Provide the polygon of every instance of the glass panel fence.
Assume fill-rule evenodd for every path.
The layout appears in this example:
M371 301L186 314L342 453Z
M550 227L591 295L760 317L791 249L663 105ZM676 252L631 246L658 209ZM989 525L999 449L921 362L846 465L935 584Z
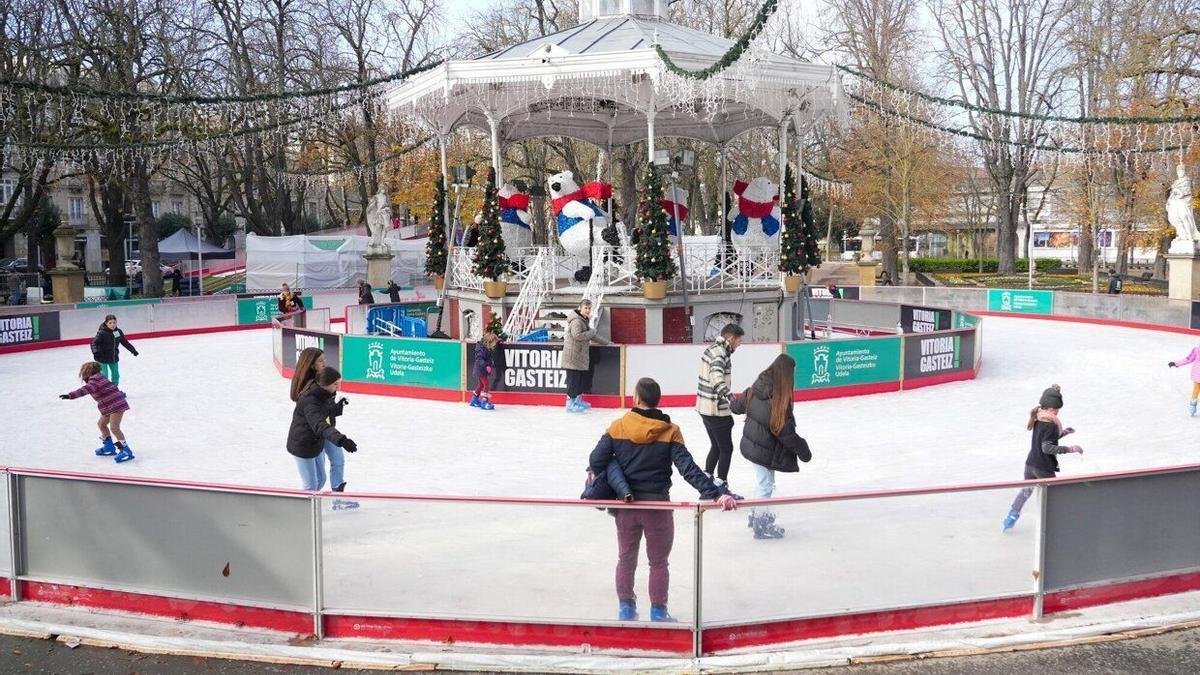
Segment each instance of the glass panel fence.
M322 498L324 604L326 613L586 623L616 621L618 605L614 584L618 545L615 516L590 506L525 503L461 503L383 498L356 498L358 509L334 510L334 498ZM665 518L674 530L669 562L669 610L682 622L692 621L694 590L694 510L682 509ZM642 541L634 586L642 621L648 620L650 608L646 541ZM654 514L647 522L661 520L660 511L640 509L641 514Z
M1004 534L1001 523L1018 491L1012 488L980 491L773 505L767 508L743 506L735 515L710 511L705 513L703 537L703 621L704 625L757 622L992 598L1033 593L1039 511L1037 497L1031 497L1017 526ZM784 530L781 539L755 539L752 523L755 515L775 518L772 524Z

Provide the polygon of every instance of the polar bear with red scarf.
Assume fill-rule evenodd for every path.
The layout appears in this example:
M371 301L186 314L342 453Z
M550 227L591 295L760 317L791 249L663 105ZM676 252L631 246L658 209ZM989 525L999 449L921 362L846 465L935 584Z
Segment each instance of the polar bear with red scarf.
M520 192L511 184L506 182L498 189L498 198L502 236L507 251L514 252L518 249L532 246L531 219L529 211L530 194Z
M781 210L779 204L779 186L763 176L748 182L737 180L734 185L734 193L737 199L727 217L730 222L730 240L735 249L740 252L759 247L778 247L781 219Z
M565 251L576 258L578 269L590 266L590 246L604 244L602 232L607 223L608 216L598 205L612 196L611 185L598 182L591 182L582 187L577 184L572 172L566 171L551 176L547 182L555 215L558 238Z

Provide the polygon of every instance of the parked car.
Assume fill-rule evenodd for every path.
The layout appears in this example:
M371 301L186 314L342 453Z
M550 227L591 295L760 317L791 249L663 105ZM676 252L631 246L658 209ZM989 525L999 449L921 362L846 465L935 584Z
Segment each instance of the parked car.
M43 268L35 263L31 266L25 258L6 258L0 261L0 273L14 273L25 274L41 272Z
M140 259L125 260L125 270L127 276L132 277L136 275L142 271L142 263ZM173 270L172 266L160 263L160 270L163 275L167 275ZM109 274L109 268L107 266L104 273Z

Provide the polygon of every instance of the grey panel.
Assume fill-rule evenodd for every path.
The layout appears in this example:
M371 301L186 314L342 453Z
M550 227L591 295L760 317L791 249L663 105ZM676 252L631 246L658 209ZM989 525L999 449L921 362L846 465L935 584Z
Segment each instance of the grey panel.
M6 574L12 571L11 559L9 509L8 476L7 472L0 472L0 573Z
M166 303L151 305L151 316L153 324L150 330L156 331L233 325L237 323L237 311L236 298L232 297L218 301L183 303ZM119 318L120 313L116 312Z
M1183 473L1124 478L1054 486L1049 489L1046 529L1045 587L1048 591L1097 582L1122 580L1200 567L1200 470Z
M859 301L834 300L830 302L834 326L866 327L895 332L900 316L900 306L893 304Z
M209 491L21 476L23 572L33 578L95 585L129 591L295 607L311 606L313 590L312 504L304 498Z
M147 332L154 330L151 305L143 304L112 307L103 307L64 311L60 315L60 329L63 340L94 336L106 315L111 314L117 316L120 328L127 333Z

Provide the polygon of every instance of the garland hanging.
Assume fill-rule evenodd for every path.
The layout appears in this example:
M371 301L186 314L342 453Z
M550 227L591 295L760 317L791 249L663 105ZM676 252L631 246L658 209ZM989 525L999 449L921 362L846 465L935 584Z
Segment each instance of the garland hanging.
M691 70L685 69L675 64L669 55L657 42L654 46L657 54L667 69L676 75L693 79L706 80L716 75L738 62L743 54L753 41L762 31L767 21L773 14L778 6L778 0L766 0L757 12L753 21L750 26L716 62L706 68L699 70Z

